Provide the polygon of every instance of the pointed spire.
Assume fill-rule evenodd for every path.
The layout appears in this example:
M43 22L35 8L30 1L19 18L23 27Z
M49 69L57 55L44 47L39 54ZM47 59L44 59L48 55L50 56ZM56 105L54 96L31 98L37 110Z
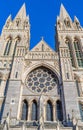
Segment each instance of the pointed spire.
M10 21L8 20L12 21L11 14L10 14L7 19L6 21Z
M63 5L64 4L61 4L60 11L60 19L62 22L64 18L65 19L67 17L72 21L68 13Z
M27 15L26 20L27 20L29 25L30 25L29 16L30 15Z
M74 20L74 22L76 22L80 23L77 17L75 15Z
M57 23L59 20L59 16L57 16L56 21ZM56 26L56 25L55 24L55 26Z
M77 17L75 15L74 20L74 21L76 25L77 29L82 29L82 28L79 21Z
M17 14L15 18L19 18L24 19L26 18L26 9L25 2Z
M27 19L29 22L29 15L27 15Z
M7 19L5 23L4 27L9 28L11 25L12 20L11 15L12 14L10 14Z

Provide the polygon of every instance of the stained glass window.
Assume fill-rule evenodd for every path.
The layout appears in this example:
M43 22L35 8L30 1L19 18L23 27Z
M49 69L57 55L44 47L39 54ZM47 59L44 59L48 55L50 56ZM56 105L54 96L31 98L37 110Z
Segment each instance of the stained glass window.
M68 47L71 60L72 66L74 66L74 62L72 50L71 44L69 39L66 39L65 43L66 43Z
M83 119L83 103L80 102L79 105L80 112L82 121Z
M23 101L22 114L22 120L27 120L28 114L28 105L26 100Z
M51 102L49 101L48 100L47 105L46 111L47 121L53 121L53 107Z
M37 120L37 104L35 100L34 100L32 104L32 120Z
M83 67L83 57L82 59L83 55L81 52L81 49L79 41L76 39L74 41L74 46L75 50L78 63L79 68L80 67Z
M5 50L4 55L9 55L10 48L11 46L11 42L13 41L9 40L6 45L6 46Z
M32 90L34 90L34 91L39 93L40 92L44 92L44 93L48 92L53 89L53 88L58 86L58 80L55 74L50 70L44 67L39 67L35 69L28 74L25 81L26 86Z
M60 121L62 121L63 117L62 112L62 106L61 101L58 100L56 103L56 107L57 119Z

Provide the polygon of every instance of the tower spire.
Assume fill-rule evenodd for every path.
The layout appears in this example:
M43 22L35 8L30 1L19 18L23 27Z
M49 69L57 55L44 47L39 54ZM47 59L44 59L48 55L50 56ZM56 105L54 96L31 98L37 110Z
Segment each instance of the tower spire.
M63 5L64 4L61 4L60 11L60 20L64 21L62 20L65 19L67 17L72 21L68 13Z
M17 14L15 18L19 18L24 19L26 18L26 9L25 2Z

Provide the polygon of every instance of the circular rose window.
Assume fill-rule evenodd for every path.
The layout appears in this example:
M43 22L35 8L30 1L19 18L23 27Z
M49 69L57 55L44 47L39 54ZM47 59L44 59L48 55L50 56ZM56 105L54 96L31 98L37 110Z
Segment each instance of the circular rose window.
M36 92L40 93L38 92L42 93L40 92L46 93L52 90L54 90L52 89L56 86L57 88L57 78L55 74L50 70L44 67L41 67L37 68L30 72L27 76L25 81L25 85L33 91Z

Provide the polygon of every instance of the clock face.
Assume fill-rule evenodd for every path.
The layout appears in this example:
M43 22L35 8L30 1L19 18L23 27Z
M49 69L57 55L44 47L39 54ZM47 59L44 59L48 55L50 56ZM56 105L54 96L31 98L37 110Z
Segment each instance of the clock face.
M44 67L40 67L38 68L37 68L30 72L27 76L25 81L25 85L31 90L38 93L42 93L40 92L46 93L51 91L55 88L53 87L57 87L57 78L55 74L50 70Z

